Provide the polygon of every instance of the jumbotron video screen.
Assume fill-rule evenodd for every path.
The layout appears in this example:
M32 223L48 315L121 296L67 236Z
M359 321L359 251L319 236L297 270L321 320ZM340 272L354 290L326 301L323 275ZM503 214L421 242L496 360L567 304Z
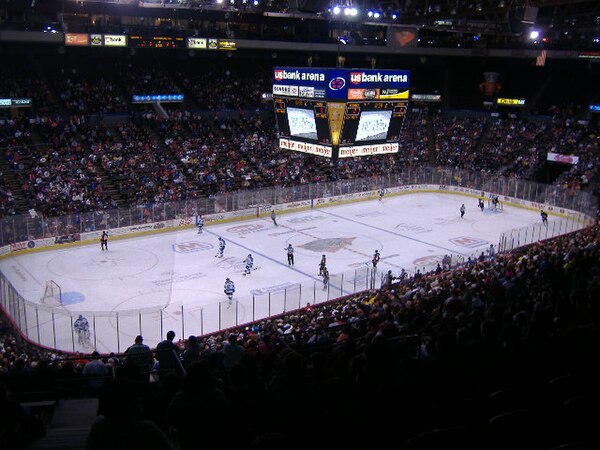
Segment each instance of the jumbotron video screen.
M374 101L372 102L351 102L347 103L339 142L340 146L346 145L378 143L393 142L398 141L402 126L404 116L406 112L406 102L401 102Z
M323 101L306 100L300 99L276 98L274 99L277 124L280 137L292 137L300 141L314 143L331 144L330 136L329 125L327 114L327 104Z

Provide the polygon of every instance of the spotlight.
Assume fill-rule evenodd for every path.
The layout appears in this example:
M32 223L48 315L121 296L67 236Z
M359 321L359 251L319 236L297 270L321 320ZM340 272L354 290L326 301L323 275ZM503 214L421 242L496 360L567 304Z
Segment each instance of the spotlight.
M534 30L530 32L529 37L530 40L536 40L539 36L540 35L539 31L535 30Z
M333 9L334 16L335 15L339 15L341 12L341 8L339 6L335 6Z

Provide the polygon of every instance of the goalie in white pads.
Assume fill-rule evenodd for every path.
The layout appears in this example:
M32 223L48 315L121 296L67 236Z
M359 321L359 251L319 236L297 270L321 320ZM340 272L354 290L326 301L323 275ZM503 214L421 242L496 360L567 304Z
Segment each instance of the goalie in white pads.
M87 319L81 315L79 315L78 319L75 320L73 327L75 331L78 335L78 344L84 344L88 342L90 336L89 323Z

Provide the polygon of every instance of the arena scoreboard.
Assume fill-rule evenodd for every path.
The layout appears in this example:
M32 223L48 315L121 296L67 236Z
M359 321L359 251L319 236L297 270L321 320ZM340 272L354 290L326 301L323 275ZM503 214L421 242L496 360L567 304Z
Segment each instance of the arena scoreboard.
M284 68L276 66L273 73L273 100L279 135L280 149L291 150L334 158L340 158L392 153L398 153L403 121L407 110L409 95L409 71L361 69Z
M151 36L129 35L129 46L137 48L163 48L167 49L186 48L187 44L185 37L156 36Z

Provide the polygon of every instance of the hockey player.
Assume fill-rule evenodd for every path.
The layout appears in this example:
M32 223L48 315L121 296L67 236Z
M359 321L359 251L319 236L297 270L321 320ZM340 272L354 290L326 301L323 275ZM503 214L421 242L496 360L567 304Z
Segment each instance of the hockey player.
M375 250L375 252L373 256L372 262L374 270L376 268L378 263L380 259L380 254L378 250Z
M278 225L276 221L276 215L274 210L272 210L271 213L270 217L276 227Z
M324 266L322 270L323 282L323 288L324 290L328 288L327 287L329 280L329 273L327 268L325 267Z
M382 186L379 190L379 200L380 202L383 198L385 193L385 190Z
M285 247L285 249L287 252L287 256L288 266L293 266L294 264L294 247L293 249L291 242L286 249Z
M391 288L394 278L393 273L392 275L392 270L388 270L387 274L385 275L383 284L387 289Z
M479 198L478 202L478 206L481 210L483 213L485 205L484 204L484 200L481 198Z
M235 290L235 285L233 281L228 278L226 278L224 286L224 292L228 298L229 304L231 304Z
M204 222L204 221L201 215L197 215L196 217L196 221L195 222L198 230L198 234L201 234L203 230Z
M495 249L493 244L490 244L490 245L487 250L488 258L489 260L494 259L495 253Z
M548 225L548 219L547 221L548 215L545 211L541 210L540 214L541 216L542 223L546 226Z
M100 238L101 248L102 252L104 250L107 250L108 232L105 230L104 229Z
M251 271L253 266L253 258L251 254L249 254L244 261L245 265L245 269L243 274L244 276L250 274Z
M442 260L442 267L445 271L445 269L450 269L451 267L451 259L450 255L445 254Z
M219 245L218 252L215 256L215 257L222 258L226 244L225 240L221 237L218 238L219 241Z
M78 344L87 344L90 336L89 323L87 319L81 315L79 315L78 319L75 320L73 327L78 336Z
M497 195L493 195L491 198L492 206L495 210L498 209L499 203L499 199Z
M322 255L321 262L320 260L319 267L319 276L323 276L323 272L325 268L326 270L326 255Z
M464 204L462 204L460 208L460 218L462 219L464 216L466 209L466 208Z

